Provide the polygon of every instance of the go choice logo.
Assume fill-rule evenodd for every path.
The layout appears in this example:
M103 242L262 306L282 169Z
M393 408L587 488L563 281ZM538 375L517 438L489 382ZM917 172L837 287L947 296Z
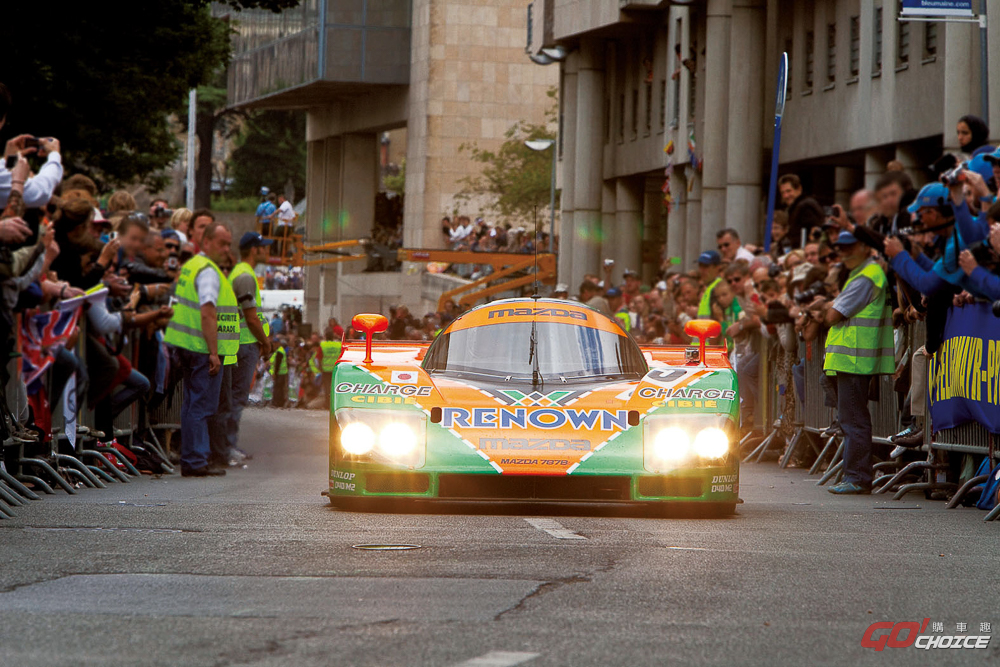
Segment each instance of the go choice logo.
M970 635L924 634L930 619L925 617L921 622L877 622L868 626L861 641L861 647L882 651L886 648L902 648L913 646L919 649L987 649L992 635ZM943 623L935 622L932 630L937 633L943 632ZM958 632L965 632L967 623L958 623ZM979 626L982 631L990 631L990 624L984 623ZM882 634L886 629L890 632Z

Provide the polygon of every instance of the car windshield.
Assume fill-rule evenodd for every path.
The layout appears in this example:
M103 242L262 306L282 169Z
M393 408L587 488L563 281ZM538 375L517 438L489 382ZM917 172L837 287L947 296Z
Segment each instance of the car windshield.
M429 372L442 371L499 376L503 378L532 378L536 363L533 353L537 355L537 371L545 381L590 377L636 378L646 374L647 366L640 350L631 338L611 332L569 323L539 322L535 323L535 344L532 346L532 322L500 323L462 329L440 335L429 348L423 366Z

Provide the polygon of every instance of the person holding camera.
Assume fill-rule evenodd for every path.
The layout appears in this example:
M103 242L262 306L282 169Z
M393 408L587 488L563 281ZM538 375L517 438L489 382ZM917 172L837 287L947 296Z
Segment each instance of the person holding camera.
M868 406L869 387L873 376L895 372L893 333L887 292L889 288L885 273L873 257L870 249L849 232L844 231L834 241L850 274L841 292L832 302L824 314L824 322L829 328L826 344L824 370L827 374L836 376L839 422L845 434L844 466L845 476L844 481L830 488L830 492L838 495L870 493L873 476L871 457L872 439L872 424Z

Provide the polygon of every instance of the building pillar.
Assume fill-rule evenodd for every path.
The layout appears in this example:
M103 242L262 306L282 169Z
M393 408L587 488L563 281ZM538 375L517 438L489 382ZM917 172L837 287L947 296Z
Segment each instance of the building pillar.
M644 283L653 284L658 280L661 251L663 241L664 211L662 187L662 179L658 177L645 177L644 182L643 225L642 241L639 259L642 268L636 265L635 269L639 271Z
M667 217L666 240L666 258L679 258L680 266L672 265L673 268L681 268L687 263L685 241L686 234L687 206L686 179L682 169L674 168L671 175L671 191L673 198L673 205Z
M377 133L343 134L341 152L342 158L340 174L341 182L341 208L339 219L334 219L336 225L335 234L337 240L348 240L371 236L375 214L375 200L378 190L379 175L378 160L379 143ZM363 262L355 261L338 263L340 274L358 273L366 269Z
M616 258L619 243L617 222L616 218L617 212L617 183L615 179L604 181L602 187L602 240L600 252L600 260L603 265L603 259ZM613 280L619 280L621 268L617 264L613 273ZM578 286L571 286L572 290ZM598 275L603 275L599 270Z
M988 102L989 114L989 122L991 129L992 144L996 145L997 140L1000 136L1000 78L997 74L1000 63L1000 3L992 1L988 11L988 36L987 43L990 76L989 83L989 98Z
M704 81L705 91L704 118L702 138L704 166L702 175L701 246L714 248L716 230L726 227L726 192L727 178L731 24L732 0L708 0L707 9L705 58L706 64Z
M307 201L315 202L319 205L307 207L305 239L312 244L334 240L335 221L339 218L341 207L342 139L339 135L323 139L309 142L307 146L307 160L308 164L306 190ZM325 289L328 282L325 278L327 272L336 272L336 266L323 267L306 267L304 279L304 318L311 322L321 322L325 305L335 306L337 301L335 283L332 289Z
M762 226L761 219L763 143L760 131L764 118L765 46L766 32L764 3L760 0L736 0L733 4L731 27L731 45L728 102L728 139L734 147L726 156L727 179L725 224L720 224L718 228L731 227L738 231L743 243L758 244L762 241Z
M886 165L890 158L884 154L881 150L873 149L865 152L864 161L864 187L874 192L877 181L885 171Z
M920 188L927 179L927 172L920 158L915 154L910 145L904 143L896 146L894 159L902 164L905 172L911 179L915 187Z
M835 167L834 172L834 182L835 190L834 199L836 203L841 205L847 211L851 194L855 191L857 183L857 170L847 167Z
M942 124L944 151L959 151L956 133L957 122L960 117L980 108L979 81L970 74L974 71L978 71L979 50L973 48L978 42L978 36L974 34L973 24L967 23L939 23L939 31L943 26L945 34L943 112ZM990 20L996 21L998 16L994 13ZM972 58L975 51L975 62Z
M603 169L603 124L602 119L604 82L603 65L605 58L602 40L587 40L580 42L577 78L575 145L576 155L583 159L576 159L574 179L575 189L573 195L574 202L573 221L571 284L581 282L584 274L599 271L599 257L601 232Z
M560 164L561 191L560 234L557 272L559 280L573 286L574 211L576 151L577 78L579 54L573 51L562 64L562 89L560 98L562 158Z
M643 222L643 181L637 177L624 177L616 179L616 223L614 232L616 253L611 257L615 259L614 284L621 284L623 270L628 269L640 271L641 265Z

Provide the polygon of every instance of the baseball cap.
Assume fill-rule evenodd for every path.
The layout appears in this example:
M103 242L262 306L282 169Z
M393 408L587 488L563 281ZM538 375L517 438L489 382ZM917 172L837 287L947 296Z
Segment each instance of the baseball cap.
M715 250L709 250L700 254L697 260L697 264L702 265L717 265L721 263L721 255Z
M623 278L626 278L630 276L638 278L640 277L638 272L634 270L630 269L625 269L623 273Z
M993 167L991 163L987 161L987 158L992 156L993 152L977 155L967 162L965 166L969 170L978 174L983 178L984 182L989 181L993 176Z
M241 250L253 247L272 245L274 239L265 239L257 232L248 231L240 238L239 247Z
M840 246L852 245L858 243L858 239L851 232L847 231L842 231L838 236L833 242L833 245Z
M613 287L605 291L605 298L617 298L622 296L622 293L620 289L616 287Z
M554 287L553 293L568 293L569 289L567 283L559 283Z
M942 207L948 205L950 198L948 187L939 182L933 182L926 185L921 189L913 202L907 209L909 213L917 213L921 208L930 207Z
M989 163L1000 163L1000 148L998 148L994 151L983 155L982 156L984 160Z

